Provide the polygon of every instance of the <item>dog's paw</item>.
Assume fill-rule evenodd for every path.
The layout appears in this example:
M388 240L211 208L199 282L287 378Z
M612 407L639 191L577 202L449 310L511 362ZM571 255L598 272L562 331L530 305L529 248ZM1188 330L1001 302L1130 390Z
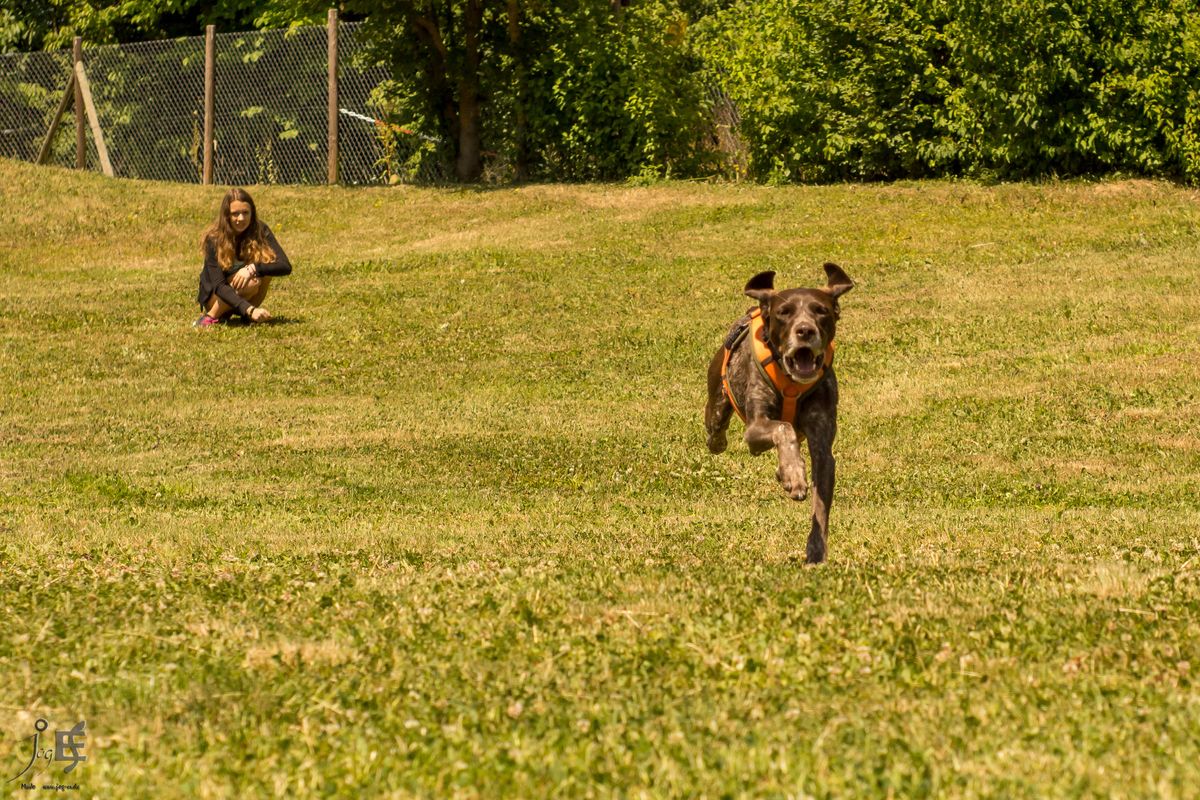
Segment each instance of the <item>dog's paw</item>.
M819 564L825 561L826 557L826 547L824 539L818 533L814 532L810 536L807 542L806 553L806 560L808 564Z
M808 485L803 465L786 467L782 464L778 467L776 477L785 492L792 499L798 501L804 500L808 493Z
M719 454L725 451L728 445L726 433L723 430L708 436L707 443L708 448L712 454Z

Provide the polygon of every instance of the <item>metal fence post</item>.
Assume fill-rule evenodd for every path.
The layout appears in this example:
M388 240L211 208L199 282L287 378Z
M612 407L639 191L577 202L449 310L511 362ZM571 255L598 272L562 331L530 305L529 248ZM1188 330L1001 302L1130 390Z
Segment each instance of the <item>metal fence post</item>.
M215 26L210 24L206 28L204 88L204 126L202 183L210 186L213 182L212 167L214 147L214 89L215 67Z
M327 124L328 134L328 184L338 183L338 113L337 48L338 13L336 8L329 8L328 13L328 120Z
M76 169L86 169L86 154L85 112L82 89L78 81L74 81L74 109L76 128ZM82 37L76 36L73 41L73 57L72 70L74 73L75 65L82 63Z

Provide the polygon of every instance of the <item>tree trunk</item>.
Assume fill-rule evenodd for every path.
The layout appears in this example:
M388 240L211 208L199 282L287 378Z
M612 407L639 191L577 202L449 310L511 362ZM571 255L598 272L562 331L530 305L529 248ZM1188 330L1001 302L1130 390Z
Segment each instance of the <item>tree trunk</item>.
M459 126L458 109L449 72L449 52L443 38L440 24L436 16L425 16L414 13L410 18L410 25L416 36L427 44L432 52L423 69L431 103L433 107L442 118L442 130L453 143L457 144L459 137Z
M456 177L463 182L476 182L482 173L480 114L478 95L478 87L464 81L461 85L461 94L459 106L459 143L456 161Z
M518 181L526 181L529 175L528 110L528 93L526 75L526 61L525 54L521 52L521 34L519 14L519 0L508 0L508 33L515 71L516 88L514 106L514 178Z
M463 182L473 182L478 180L482 172L481 126L479 72L480 57L480 39L483 12L481 0L468 0L464 22L464 64L462 77L459 83L458 150L456 161L456 177Z

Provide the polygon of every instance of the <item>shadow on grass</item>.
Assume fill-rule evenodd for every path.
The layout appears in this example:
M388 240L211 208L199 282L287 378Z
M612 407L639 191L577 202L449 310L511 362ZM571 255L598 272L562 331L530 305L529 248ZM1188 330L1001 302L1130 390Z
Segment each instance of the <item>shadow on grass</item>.
M247 329L253 327L257 328L262 327L271 327L303 324L304 319L300 317L276 316L267 322L251 323L246 319L239 317L235 317L223 321L212 327L231 329Z

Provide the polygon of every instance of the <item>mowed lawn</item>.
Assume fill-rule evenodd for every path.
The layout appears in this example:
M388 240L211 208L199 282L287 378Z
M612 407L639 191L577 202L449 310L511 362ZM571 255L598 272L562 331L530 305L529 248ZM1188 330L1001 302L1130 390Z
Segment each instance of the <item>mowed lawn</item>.
M257 186L251 192L297 268L271 288L272 325L193 331L200 238L223 188L132 182L0 160L0 795L40 796L6 781L28 763L36 719L58 731L86 719L88 761L64 777L61 762L39 765L38 783L78 783L83 797L1195 797L1200 763L1200 195L1188 188L1143 181L990 186L951 182L780 188L702 184L539 186L492 190ZM824 260L838 261L858 284L843 300L837 366L842 398L828 564L803 565L810 504L788 501L774 480L775 454L749 457L735 419L728 453L709 455L701 426L706 361L748 301L740 290L753 273L774 268L779 286L817 284Z

